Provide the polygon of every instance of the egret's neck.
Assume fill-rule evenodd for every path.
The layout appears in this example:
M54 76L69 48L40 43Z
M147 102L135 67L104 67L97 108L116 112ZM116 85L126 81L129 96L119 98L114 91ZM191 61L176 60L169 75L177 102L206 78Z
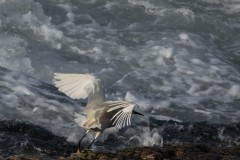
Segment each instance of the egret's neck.
M105 97L102 83L99 81L98 80L96 84L94 84L94 92L89 95L88 99L87 108L88 106L90 107L95 106L101 104L105 101Z

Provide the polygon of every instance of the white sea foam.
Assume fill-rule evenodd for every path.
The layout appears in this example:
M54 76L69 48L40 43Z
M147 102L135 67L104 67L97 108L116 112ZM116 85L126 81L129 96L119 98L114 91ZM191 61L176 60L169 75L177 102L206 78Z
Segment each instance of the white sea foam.
M240 4L226 4L225 3L226 11L228 14L239 13L240 11Z
M227 95L232 97L238 99L240 98L240 87L238 85L235 85L231 86L231 87L227 93Z
M140 109L145 109L145 110L149 108L149 104L151 103L149 100L149 102L146 100L144 100L140 98L138 98L129 92L127 92L125 98L126 101L133 102L137 104L142 108Z
M170 121L171 120L177 122L183 122L181 120L173 118L168 116L154 115L150 115L148 116L153 117L158 120L166 121Z
M207 111L196 109L194 109L194 111L199 113L208 114L208 115L212 113Z
M156 145L159 146L163 146L163 138L159 134L157 130L151 130L151 132L149 128L144 128L143 134L142 134L139 136L136 135L131 137L129 140L129 142L134 141L136 142L137 139L138 143L140 143L136 146L152 146ZM136 140L134 140L135 138Z
M24 57L26 56L26 51L24 47L27 45L24 40L18 37L10 36L8 37L0 36L1 37L0 42L0 66L5 67L12 70L19 71L23 71L26 73L31 74L33 70L30 59L28 57Z
M39 20L40 17L37 17L36 15L29 11L28 13L22 15L21 24L28 25L31 30L36 34L43 37L46 41L48 41L54 45L52 46L60 50L59 45L58 43L55 43L63 37L61 36L63 36L61 31L54 29L56 28L51 27L50 22L51 19L46 17L42 23L41 19ZM45 25L44 23L45 21Z

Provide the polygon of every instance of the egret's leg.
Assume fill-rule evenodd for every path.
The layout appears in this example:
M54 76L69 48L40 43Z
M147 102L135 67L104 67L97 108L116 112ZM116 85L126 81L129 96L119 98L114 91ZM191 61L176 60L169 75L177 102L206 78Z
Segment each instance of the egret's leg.
M78 148L77 153L80 153L81 142L85 136L86 136L89 131L88 129L85 134L83 136L79 141L78 144Z
M96 132L95 138L94 139L90 144L88 147L89 150L90 148L96 139L100 136L102 132Z
M89 150L90 148L96 139L94 137L94 140L92 141L88 147Z

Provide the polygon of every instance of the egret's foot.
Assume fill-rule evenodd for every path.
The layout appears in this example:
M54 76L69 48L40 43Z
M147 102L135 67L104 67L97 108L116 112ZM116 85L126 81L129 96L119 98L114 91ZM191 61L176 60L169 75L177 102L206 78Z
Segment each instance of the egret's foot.
M80 155L80 152L81 154L80 148L78 148L76 154L79 155Z

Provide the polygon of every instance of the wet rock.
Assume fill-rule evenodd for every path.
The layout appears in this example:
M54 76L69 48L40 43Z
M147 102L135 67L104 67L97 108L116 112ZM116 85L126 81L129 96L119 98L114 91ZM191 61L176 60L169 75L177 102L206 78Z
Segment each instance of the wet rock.
M150 129L159 128L163 129L159 131L159 135L161 135L166 143L168 143L173 144L177 142L180 143L186 143L186 142L194 144L207 144L210 146L227 146L232 145L234 146L240 144L240 140L239 136L240 132L240 123L226 124L212 124L208 122L183 122L183 123L171 121L165 121L157 120L153 118L149 118L150 124Z
M68 142L67 143L65 138L54 135L53 134L42 127L31 124L26 122L10 121L0 121L0 141L1 139L0 148L0 156L7 157L14 155L37 155L37 154L41 155L45 155L50 157L69 156L71 152L73 152L76 150L76 146L73 144Z
M227 125L223 124L210 124L205 122L197 123L181 123L170 121L159 121L152 119L151 121L151 125L157 127L161 127L162 129L160 133L163 137L164 141L163 147L158 146L150 147L144 147L118 150L113 153L111 152L103 152L91 150L84 150L79 154L70 154L76 152L77 145L67 142L65 138L54 135L42 127L25 122L11 121L0 121L0 160L36 160L34 159L43 160L61 159L74 160L82 159L89 160L95 159L104 160L149 160L190 160L194 159L199 160L238 160L240 156L239 136L240 130L240 123ZM115 137L110 137L113 142Z
M78 154L72 154L69 158L68 156L67 160L74 160L81 159L90 160L94 159L99 160L138 160L163 160L163 156L164 156L162 151L158 149L154 148L146 147L142 147L144 148L139 148L127 149L119 151L115 153L105 153L97 152L90 150L85 150L81 152Z
M162 151L159 149L155 147L155 148L144 147L142 148L137 148L125 150L118 152L117 151L118 157L119 160L131 159L135 159L152 160L159 160L163 159L164 155Z
M116 160L194 160L238 160L240 156L240 151L239 146L233 147L217 147L219 148L205 146L204 144L192 145L194 144L187 143L185 144L167 145L161 148L151 147L146 147L122 150L115 153L102 153L90 150L86 150L82 151L79 155L75 154L74 154L67 158L69 160L85 159L88 160L94 159L105 160L109 159Z
M231 147L210 147L205 144L198 144L184 143L180 144L172 145L167 145L161 148L164 153L164 159L168 159L173 160L173 159L184 160L190 160L194 159L201 160L216 160L225 159L232 160L239 159L240 155L240 151L239 146Z
M160 148L156 146L154 147L143 147L139 148L127 149L122 150L115 153L103 152L99 152L92 150L84 150L78 154L72 154L67 157L50 157L45 155L41 156L37 154L33 155L23 155L13 156L5 158L0 158L0 160L37 160L35 159L42 160L62 159L71 160L128 160L194 160L239 160L240 154L240 146L230 147L210 147L203 144L198 144L198 145L187 143L182 144L166 145Z

